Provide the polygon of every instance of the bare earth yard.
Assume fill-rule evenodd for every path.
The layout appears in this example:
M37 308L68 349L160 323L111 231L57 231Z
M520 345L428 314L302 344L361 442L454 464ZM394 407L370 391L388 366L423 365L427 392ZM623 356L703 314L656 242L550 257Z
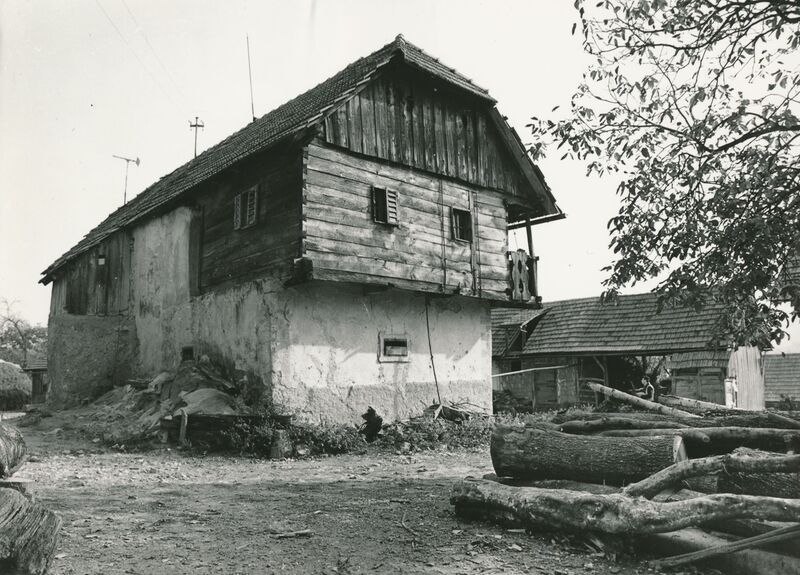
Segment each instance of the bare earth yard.
M78 574L268 574L272 573L347 574L370 573L518 574L645 573L649 568L630 557L591 552L560 538L516 532L483 523L463 521L455 516L447 498L454 478L491 472L489 452L433 452L411 455L375 454L296 461L270 461L231 457L200 457L167 450L131 454L108 451L35 426L22 429L34 458L17 475L31 480L34 497L61 515L65 523L52 572L57 575ZM311 529L309 538L277 538L278 533Z

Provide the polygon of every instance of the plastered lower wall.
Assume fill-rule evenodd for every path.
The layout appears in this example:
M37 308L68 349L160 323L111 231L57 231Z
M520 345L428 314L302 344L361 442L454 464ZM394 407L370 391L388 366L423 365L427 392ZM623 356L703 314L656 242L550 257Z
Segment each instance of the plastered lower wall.
M276 404L311 421L343 421L360 422L360 416L371 405L387 421L416 415L436 400L437 395L430 355L425 311L426 298L423 294L393 290L365 294L361 288L338 283L305 285L285 292L286 302L285 312L288 323L288 346L275 350L273 392ZM490 317L487 303L460 297L434 298L429 299L430 335L440 392L444 401L467 401L491 410L491 366ZM409 343L408 362L379 362L379 338L381 330L390 334L407 336Z
M196 357L205 354L226 367L229 375L244 376L262 388L278 408L307 421L360 422L360 416L372 405L386 421L417 415L438 397L429 352L425 310L428 304L431 343L442 400L455 402L466 401L491 410L491 355L489 303L461 297L431 298L412 292L393 290L365 293L361 287L342 283L313 283L286 289L278 278L261 279L191 297L189 281L189 233L192 211L181 207L132 231L133 242L130 316L107 317L62 315L51 317L51 363L62 376L62 388L93 395L122 379L109 362L123 366L124 377L151 377L164 370L174 369L181 360L181 348L193 346ZM407 336L410 350L407 362L379 362L379 333Z

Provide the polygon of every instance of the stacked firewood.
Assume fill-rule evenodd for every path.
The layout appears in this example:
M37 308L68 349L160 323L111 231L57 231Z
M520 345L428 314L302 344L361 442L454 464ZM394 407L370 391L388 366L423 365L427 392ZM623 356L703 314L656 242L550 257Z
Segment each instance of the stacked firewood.
M0 424L0 573L11 573L21 575L41 575L47 572L54 553L61 524L60 518L40 504L32 501L21 483L14 481L11 476L22 467L27 459L27 449L22 436L16 428Z
M593 390L646 410L615 413L582 412L561 414L549 422L533 421L523 425L497 425L491 439L491 455L496 475L463 479L452 486L451 501L459 514L524 525L532 530L591 532L632 535L666 534L681 540L687 527L754 536L736 542L737 549L760 547L800 536L800 421L770 412L752 412L679 398L661 398L657 404L594 383ZM723 540L713 550L662 560L662 565L675 565L724 553L728 543ZM800 572L800 560L782 557L793 564L789 570L781 563L782 572ZM708 542L683 548L697 549L709 546Z

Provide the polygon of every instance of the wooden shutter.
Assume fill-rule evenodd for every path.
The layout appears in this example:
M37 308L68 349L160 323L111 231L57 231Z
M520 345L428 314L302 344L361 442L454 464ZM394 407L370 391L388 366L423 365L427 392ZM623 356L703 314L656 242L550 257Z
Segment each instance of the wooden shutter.
M396 190L385 190L386 204L387 223L397 225L399 221L398 212L398 194Z
M255 224L257 220L258 206L258 187L255 187L247 191L246 222L246 226L251 226Z
M242 213L241 198L242 194L237 194L234 198L234 229L237 230L242 227L242 219L241 217Z

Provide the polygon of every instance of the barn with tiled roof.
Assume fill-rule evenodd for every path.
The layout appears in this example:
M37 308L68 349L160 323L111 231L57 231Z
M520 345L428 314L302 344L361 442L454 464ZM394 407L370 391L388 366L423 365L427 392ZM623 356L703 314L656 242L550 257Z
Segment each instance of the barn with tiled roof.
M756 348L741 348L732 352L719 334L723 309L713 302L701 309L659 305L657 295L650 293L619 296L609 302L597 297L545 302L540 310L495 310L492 315L493 327L496 389L503 387L503 379L498 373L522 371L526 368L536 371L510 375L510 385L530 396L535 387L530 382L538 378L545 405L556 405L590 398L582 384L588 381L597 381L630 391L640 382L631 380L631 364L661 365L671 374L672 392L688 397L725 404L725 380L735 378L738 385L737 405L763 409L763 378L761 374L761 352ZM548 366L562 366L554 370L541 369Z

